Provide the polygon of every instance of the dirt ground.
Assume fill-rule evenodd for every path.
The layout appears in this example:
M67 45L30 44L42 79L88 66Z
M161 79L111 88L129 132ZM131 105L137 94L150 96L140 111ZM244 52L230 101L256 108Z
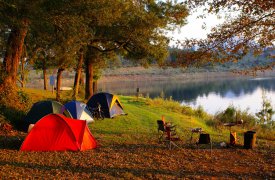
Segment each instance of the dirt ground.
M181 146L181 148L174 148L170 150L163 144L159 144L155 142L144 144L121 144L103 145L97 149L80 152L23 152L19 151L20 146L26 134L12 131L11 133L0 135L0 175L1 179L93 179L193 179L275 179L275 154L274 149L268 148L262 149L258 147L254 149L244 149L240 146L221 149L214 145L212 151L207 145L199 147L198 149L194 146Z

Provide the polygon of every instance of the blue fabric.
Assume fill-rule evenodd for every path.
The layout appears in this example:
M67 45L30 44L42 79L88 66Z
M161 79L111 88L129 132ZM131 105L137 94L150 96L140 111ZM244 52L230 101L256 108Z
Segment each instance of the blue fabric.
M66 109L70 112L74 119L79 119L86 106L85 104L77 101L71 101L69 102L64 105Z

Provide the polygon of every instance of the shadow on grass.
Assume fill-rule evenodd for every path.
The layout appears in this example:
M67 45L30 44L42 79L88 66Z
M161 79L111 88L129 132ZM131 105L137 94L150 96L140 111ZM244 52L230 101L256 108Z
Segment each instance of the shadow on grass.
M23 120L25 116L25 112L17 109L8 107L0 106L0 109L1 113L9 123L11 123L13 127L17 130L21 131L25 131L26 132L28 128L27 125Z
M23 142L25 137L23 136L2 136L4 135L0 136L0 149L6 149L15 150L19 150Z

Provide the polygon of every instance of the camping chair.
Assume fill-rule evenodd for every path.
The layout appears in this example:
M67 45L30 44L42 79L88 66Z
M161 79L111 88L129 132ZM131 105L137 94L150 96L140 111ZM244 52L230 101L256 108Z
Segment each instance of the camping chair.
M171 147L173 146L179 148L181 148L174 142L176 141L180 141L180 139L177 135L175 128L175 126L166 126L166 135L165 140L169 149L173 148Z
M164 137L166 133L166 122L165 124L163 120L157 120L158 128L158 136L159 142L162 142L164 139ZM173 126L170 125L170 129L171 131L175 131L176 130L176 126L175 125Z
M169 148L170 150L172 147L173 146L178 147L174 141L178 141L180 140L176 133L176 127L175 125L171 125L171 123L164 123L163 120L157 120L158 128L158 138L159 142L165 142Z
M164 127L164 122L161 120L157 120L158 128L158 138L159 142L163 141L163 138L166 132L165 125Z

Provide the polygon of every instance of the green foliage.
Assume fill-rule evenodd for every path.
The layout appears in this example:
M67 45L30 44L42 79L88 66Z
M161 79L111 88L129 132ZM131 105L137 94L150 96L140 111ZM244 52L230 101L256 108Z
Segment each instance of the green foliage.
M197 54L193 58L198 65L198 59L202 62L236 62L242 58L245 55L252 51L254 55L260 55L264 48L271 47L274 49L273 23L274 19L274 1L268 1L270 0L263 1L253 0L250 4L246 1L232 0L228 1L220 0L202 0L196 1L188 0L187 3L192 12L203 7L204 11L198 16L205 17L206 15L213 14L224 18L224 22L211 29L211 33L208 34L207 39L197 40L187 40L180 45L190 47L197 47ZM258 64L253 70L262 70L271 69L275 65L274 61L261 68Z
M234 106L230 106L228 107L227 107L225 111L220 114L219 114L218 118L220 122L225 123L231 122L235 122L236 112L236 108Z
M205 120L206 119L210 117L210 115L206 113L206 110L205 112L202 106L200 106L196 109L195 110L195 115L200 118Z
M275 111L273 109L271 102L272 101L268 99L266 95L266 93L264 90L262 93L262 109L254 115L258 116L256 117L258 118L257 121L258 124L266 124L272 126L274 125L274 120L273 122L272 117L275 113Z
M207 121L207 125L208 124L215 127L223 126L224 123L241 123L242 121L242 126L245 127L250 128L254 127L254 126L256 122L256 117L250 113L249 114L248 109L243 111L231 105L224 110L224 111L216 113L213 119Z
M28 94L21 90L19 90L18 93L20 103L26 104L24 105L27 107L29 107L27 106L31 104L31 102L30 98Z
M0 88L0 114L7 118L5 119L15 126L18 129L23 129L23 125L22 121L26 111L30 107L32 103L30 99L28 94L20 90L19 91L15 88L9 87L5 87L4 90Z
M169 38L165 36L164 30L174 28L181 26L185 23L185 19L188 13L187 12L186 6L180 3L167 1L168 2L144 1L137 3L129 1L122 3L118 1L112 1L112 4L108 3L104 6L105 10L99 21L103 24L95 24L94 27L96 37L92 40L90 45L101 51L109 52L114 50L122 56L138 64L141 64L147 68L153 62L163 63L167 56L167 47L169 42ZM112 18L104 19L110 9L116 9L116 13L112 12ZM171 26L172 23L175 26Z

